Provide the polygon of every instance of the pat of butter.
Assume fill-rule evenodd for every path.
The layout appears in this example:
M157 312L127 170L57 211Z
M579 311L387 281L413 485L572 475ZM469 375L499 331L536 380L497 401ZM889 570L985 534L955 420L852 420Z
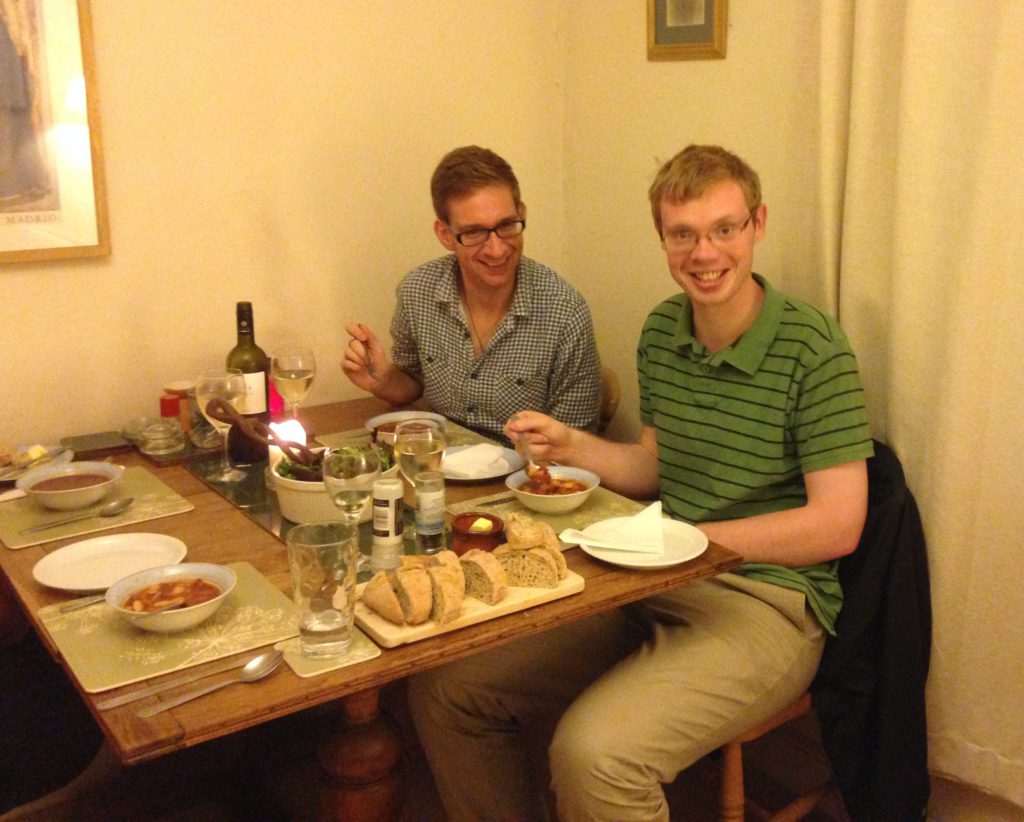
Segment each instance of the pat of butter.
M488 532L492 530L492 525L491 521L485 518L477 518L469 527L469 532Z
M47 450L44 446L36 444L30 447L27 452L27 456L29 460L39 459L47 454Z

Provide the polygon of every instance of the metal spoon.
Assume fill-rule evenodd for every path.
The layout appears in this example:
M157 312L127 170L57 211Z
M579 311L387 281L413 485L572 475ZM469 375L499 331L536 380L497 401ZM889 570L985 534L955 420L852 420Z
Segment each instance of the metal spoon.
M24 529L20 533L24 534L37 532L58 526L96 517L110 517L119 514L128 508L135 501L130 497L111 501L97 510L45 523Z
M284 656L283 652L275 650L256 656L240 670L230 678L223 681L191 690L169 701L144 708L137 712L138 717L150 717L199 697L213 692L229 685L241 682L250 683L263 679L274 671L278 667Z
M528 477L532 477L533 475L540 467L533 457L529 443L524 432L518 432L517 439L520 447L527 460L526 472ZM512 420L516 420L519 415L513 415Z

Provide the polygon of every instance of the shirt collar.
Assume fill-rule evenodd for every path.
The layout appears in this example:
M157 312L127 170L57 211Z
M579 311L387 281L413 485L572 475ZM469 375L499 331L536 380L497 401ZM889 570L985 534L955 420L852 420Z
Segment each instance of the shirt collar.
M709 365L715 366L726 363L748 374L755 374L767 354L772 341L776 336L784 305L784 297L761 275L753 273L754 280L764 289L764 300L760 311L753 325L731 346L710 355L694 335L692 312L689 300L685 295L680 295L683 309L680 313L673 341L678 349L689 349L693 356L699 359L706 359Z
M533 297L531 285L531 273L528 266L526 257L521 257L516 273L516 282L509 314L527 316L531 313L533 306ZM438 282L435 294L437 302L456 305L460 302L460 295L458 285L458 262L455 254L450 254L447 258L443 274Z

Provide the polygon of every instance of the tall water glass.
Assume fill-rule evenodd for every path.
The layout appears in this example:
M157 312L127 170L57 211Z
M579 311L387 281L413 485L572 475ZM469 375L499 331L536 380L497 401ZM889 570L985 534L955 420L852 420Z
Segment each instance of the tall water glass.
M287 532L286 540L294 599L300 610L299 630L301 651L304 656L316 659L336 658L346 654L352 642L358 550L357 528L353 524L338 522L322 522L296 525Z

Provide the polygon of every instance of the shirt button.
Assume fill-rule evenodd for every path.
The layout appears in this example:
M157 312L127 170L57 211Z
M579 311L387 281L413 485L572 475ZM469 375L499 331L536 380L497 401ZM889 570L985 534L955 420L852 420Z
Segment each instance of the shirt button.
M475 405L472 405L467 408L467 412L470 414L474 414L476 412L476 408Z
M478 374L474 372L470 374L470 378L473 380L479 379L478 378Z

